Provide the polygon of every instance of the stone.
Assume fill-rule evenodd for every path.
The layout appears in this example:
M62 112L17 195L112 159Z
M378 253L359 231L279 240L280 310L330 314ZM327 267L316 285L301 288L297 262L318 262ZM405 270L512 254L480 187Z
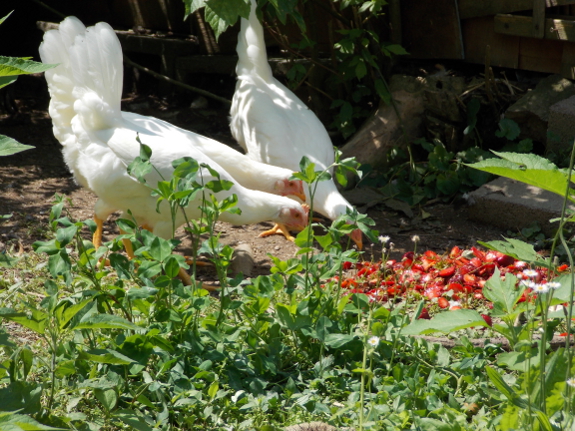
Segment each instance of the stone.
M367 163L375 167L385 164L387 153L390 148L403 142L406 137L409 141L422 135L422 115L424 111L424 93L425 83L423 79L395 74L390 81L390 90L403 122L398 117L393 106L382 102L375 112L360 128L341 149L343 158L354 157L362 164ZM403 123L407 137L403 134L402 125Z
M550 107L559 102L575 95L575 85L569 80L564 78L559 75L552 75L538 82L535 88L527 93L514 104L507 109L504 117L514 120L519 126L521 130L520 138L531 138L532 140L544 143L547 142L547 128L549 119Z
M445 125L459 124L464 121L459 96L465 89L465 81L463 77L453 77L446 72L442 72L422 77L416 77L404 75L395 75L390 79L389 90L395 105L381 103L377 109L341 149L343 158L354 157L362 164L369 164L376 168L385 167L388 151L395 146L405 147L407 143L424 136L424 122L427 117L433 117L433 121L439 125L439 137L444 141L444 135L455 136L456 132L452 125L447 131Z
M547 139L547 150L559 154L565 154L569 152L573 146L575 134L575 96L572 96L551 106L549 115Z
M255 263L254 254L252 249L250 245L246 243L242 243L237 246L234 250L231 263L230 264L230 270L233 275L242 274L246 277L250 277L254 267Z
M550 223L549 219L560 217L563 201L562 197L554 193L517 181L501 177L482 186L468 195L468 219L516 231L529 226L537 221L544 235L552 236L557 228L559 223ZM569 203L568 207L575 211L575 205Z

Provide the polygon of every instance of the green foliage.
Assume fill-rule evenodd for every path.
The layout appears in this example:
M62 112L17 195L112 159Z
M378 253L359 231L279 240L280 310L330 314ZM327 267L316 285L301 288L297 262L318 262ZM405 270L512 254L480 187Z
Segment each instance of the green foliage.
M534 154L507 153L492 151L501 158L491 158L472 164L468 164L468 166L482 171L516 180L557 194L563 197L568 191L568 199L573 200L573 193L572 189L567 187L568 183L568 170L559 168L547 159Z
M329 93L339 95L334 97L322 91L331 101L330 109L333 113L334 121L332 126L337 128L345 138L349 136L356 130L356 125L367 117L380 102L391 103L391 98L382 68L387 63L394 57L408 54L402 46L383 40L380 19L383 15L382 8L388 3L383 0L345 0L336 2L338 7L329 9L331 18L336 24L331 31L330 40L334 40L331 57L337 60L334 69L327 67L329 73L327 81ZM265 8L269 16L285 25L290 18L302 32L302 40L280 41L291 51L296 51L299 57L308 57L303 52L307 50L315 51L317 42L310 39L304 17L312 21L324 18L310 15L318 13L303 2L296 0L269 0L270 6ZM204 17L213 30L217 39L230 26L235 24L240 17L249 18L250 0L184 0L186 17L204 7ZM307 80L317 58L312 53L310 66L306 66L300 62L295 62L287 75L292 87L300 86L303 80Z
M48 65L30 60L26 58L19 58L0 56L0 89L16 81L18 75L43 72L57 65ZM0 157L14 154L34 147L21 144L13 139L0 134ZM11 13L0 19L0 25L9 17Z
M430 143L424 139L419 139L414 142L414 146L406 150L398 147L392 149L388 156L388 167L385 171L369 172L370 167L365 165L361 167L365 170L363 183L370 186L378 187L387 199L386 204L395 209L415 206L424 203L428 200L438 198L447 201L452 200L455 196L475 189L486 182L491 178L490 174L478 171L467 166L470 161L479 161L492 156L487 152L477 147L473 147L456 153L447 150L444 144L437 140ZM412 211L407 208L403 211Z

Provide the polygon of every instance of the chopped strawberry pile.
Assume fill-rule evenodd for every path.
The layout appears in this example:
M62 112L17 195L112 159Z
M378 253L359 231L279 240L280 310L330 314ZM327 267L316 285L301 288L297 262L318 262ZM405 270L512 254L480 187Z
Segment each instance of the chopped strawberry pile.
M408 296L424 298L443 309L476 308L490 309L492 304L483 297L483 287L497 267L503 277L506 273L513 273L518 279L540 283L547 282L548 270L544 268L530 269L528 264L496 251L483 251L474 247L469 250L462 250L455 246L448 254L441 255L429 250L419 256L411 252L405 253L400 261L390 260L384 262L343 262L344 276L340 285L351 293L363 293L369 296L372 301L385 302L390 300L399 301ZM519 302L527 300L535 295L528 287ZM429 318L429 313L426 307L419 318ZM338 281L336 276L333 281Z

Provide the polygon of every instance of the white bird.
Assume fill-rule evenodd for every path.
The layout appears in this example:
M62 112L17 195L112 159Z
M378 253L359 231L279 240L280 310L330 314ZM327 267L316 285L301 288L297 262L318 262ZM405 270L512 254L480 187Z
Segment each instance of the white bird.
M39 49L43 63L61 63L58 67L50 70L46 76L51 97L50 108L55 136L62 143L65 160L78 182L99 196L95 208L95 220L98 227L94 237L101 233L102 223L113 211L131 211L138 224L148 226L160 237L171 238L173 230L170 212L165 201L160 206L160 212L156 211L156 197L152 197L149 189L127 173L127 166L140 154L140 146L136 139L138 135L141 141L152 149L151 162L156 170L146 176L146 180L153 188L160 180L171 178L173 172L172 161L184 157L192 157L200 163L206 163L220 174L221 178L235 183L230 190L216 193L216 198L221 200L236 193L241 214L223 213L220 219L237 225L260 222L268 220L287 223L295 228L303 228L307 223L307 215L300 203L288 198L246 188L213 159L207 156L202 150L229 155L233 150L236 164L241 154L218 142L187 132L156 119L120 112L123 73L122 52L118 37L107 23L99 23L87 29L76 17L67 17L60 25L59 30L48 30ZM276 171L265 168L266 188L271 191L278 187L284 192L288 189L291 170ZM201 215L199 198L191 201L185 212L190 219ZM176 214L175 226L180 226L186 221L181 211ZM202 176L206 182L214 178L207 169L202 169ZM243 163L250 164L246 157Z
M237 46L238 62L236 70L238 80L232 102L230 127L233 136L252 159L273 165L299 171L299 163L303 156L307 156L320 171L334 164L334 152L331 140L324 126L317 117L295 94L273 77L272 70L268 63L263 28L256 15L256 0L251 0L251 9L249 20L242 18ZM332 220L346 213L346 209L352 209L351 204L341 195L332 179L318 183L313 202L313 210ZM362 232L358 229L352 233L352 238L361 249L362 243Z

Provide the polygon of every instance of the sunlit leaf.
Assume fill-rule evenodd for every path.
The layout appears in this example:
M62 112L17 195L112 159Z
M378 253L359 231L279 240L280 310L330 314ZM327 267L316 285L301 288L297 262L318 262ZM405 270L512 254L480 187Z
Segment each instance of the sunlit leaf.
M428 320L423 319L419 319L406 326L401 332L406 335L423 335L438 332L446 334L458 330L476 326L488 327L488 325L477 311L468 309L459 309L440 313Z
M7 156L11 155L30 149L34 148L33 146L27 145L22 144L13 139L7 136L0 135L0 156Z

